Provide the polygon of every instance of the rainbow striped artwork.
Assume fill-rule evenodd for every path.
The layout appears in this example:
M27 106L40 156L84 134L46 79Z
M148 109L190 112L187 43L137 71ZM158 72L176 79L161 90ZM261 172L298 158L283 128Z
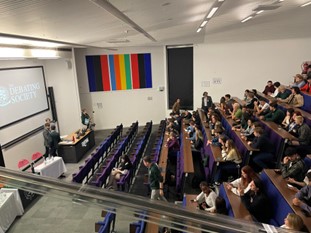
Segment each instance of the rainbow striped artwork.
M152 88L151 61L151 53L146 53L144 54L128 54L106 55L86 56L86 62L88 77L89 86L90 92L103 91L128 90L133 89Z

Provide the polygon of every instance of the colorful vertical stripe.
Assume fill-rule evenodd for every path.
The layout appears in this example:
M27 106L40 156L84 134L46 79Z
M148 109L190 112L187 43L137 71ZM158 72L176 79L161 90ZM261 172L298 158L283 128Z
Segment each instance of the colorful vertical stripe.
M90 92L101 91L128 90L133 89L148 88L152 88L151 54L128 54L106 55L86 56L86 63L88 78Z

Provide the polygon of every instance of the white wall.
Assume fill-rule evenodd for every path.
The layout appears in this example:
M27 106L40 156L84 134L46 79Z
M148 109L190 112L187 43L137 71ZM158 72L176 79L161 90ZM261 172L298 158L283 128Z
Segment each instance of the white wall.
M256 41L235 43L210 43L195 45L194 50L194 106L199 107L201 104L201 99L203 91L208 91L215 102L219 102L220 97L228 93L234 96L242 97L245 89L255 89L262 91L268 80L277 81L287 85L293 80L293 75L301 72L300 66L303 61L310 60L311 54L310 39L289 39L285 40ZM205 81L210 81L210 87L205 88L200 85ZM213 78L221 78L221 84L213 84Z
M166 86L166 74L165 55L163 47L152 47L148 48L136 48L120 49L117 51L107 53L107 50L97 50L91 49L87 50L83 49L75 49L75 55L81 104L81 108L86 108L90 114L94 110L93 116L96 124L96 129L102 129L113 128L122 122L124 126L128 126L132 123L138 120L139 124L143 125L148 121L153 120L154 123L159 123L166 115L166 89L162 92L157 90L159 86ZM114 91L104 92L94 92L90 93L88 83L85 59L86 55L120 54L125 54L127 53L151 53L152 79L152 88L135 90ZM152 100L148 100L148 96L152 98Z
M43 65L45 74L46 86L53 86L56 102L60 131L64 134L70 133L80 127L80 120L79 116L80 112L79 103L79 98L77 91L76 77L73 69L68 69L67 60L62 59L52 60L37 60L35 59L31 60L12 61L0 61L0 68L18 67L37 66ZM4 161L7 168L13 169L17 169L17 164L19 160L25 158L31 160L31 155L37 151L44 153L45 151L43 143L43 139L42 132L38 132L38 133L8 148L3 150ZM24 120L0 130L0 142L2 145L27 133L44 124L44 120L48 117L52 118L51 111L47 111L40 114Z

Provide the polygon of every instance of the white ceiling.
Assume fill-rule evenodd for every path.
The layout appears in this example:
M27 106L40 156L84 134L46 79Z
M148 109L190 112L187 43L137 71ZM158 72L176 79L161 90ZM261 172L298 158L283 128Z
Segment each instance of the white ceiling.
M278 9L264 12L246 23L239 22L244 18L253 13L253 9L260 5L274 4L275 0L226 0L207 25L200 33L196 33L197 29L208 11L216 0L112 0L108 1L102 0L0 0L0 31L2 35L6 34L60 41L87 46L106 47L170 45L201 43L208 40L220 42L225 41L234 41L304 37L311 37L310 22L311 5L303 8L299 6L309 0L285 0ZM128 18L157 41L153 41L135 30L126 23L120 20L120 15ZM93 2L111 3L117 9L109 12ZM129 41L125 43L115 43L119 41Z

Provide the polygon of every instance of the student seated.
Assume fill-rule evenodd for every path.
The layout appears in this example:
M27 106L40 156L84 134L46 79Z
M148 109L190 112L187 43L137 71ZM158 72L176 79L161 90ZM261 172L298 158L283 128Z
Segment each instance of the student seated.
M289 213L285 219L284 220L284 225L281 226L281 228L284 228L289 230L302 231L304 227L304 224L302 218L298 215L293 213Z
M218 196L215 201L215 209L214 213L225 215L228 215L228 211L226 207L226 203L224 198L220 196Z
M263 116L260 116L261 121L262 120L275 122L275 123L280 125L282 122L285 116L284 112L280 109L277 108L277 104L275 103L271 103L270 106L270 112Z
M270 105L265 100L261 99L262 100L256 101L254 103L254 112L255 112L257 116L265 115L269 113L270 109Z
M298 87L299 89L303 87L305 84L306 83L302 75L300 74L296 74L294 77L294 82L292 86L293 87Z
M225 142L225 146L222 151L222 159L224 160L217 165L216 173L214 179L216 185L220 185L220 183L225 179L223 178L227 177L233 173L235 174L237 170L237 165L241 163L242 161L240 154L234 144L233 139L229 139Z
M298 129L298 125L296 123L296 117L299 116L303 116L300 114L302 113L298 111L294 111L292 118L290 121L289 126L288 124L287 128L285 128L289 133L296 137L298 136L298 132L297 134Z
M311 93L311 72L309 72L307 77L307 81L305 85L304 86L299 89L304 92Z
M119 166L117 168L113 168L109 177L109 181L107 186L109 190L110 189L117 190L117 183L121 178L123 176L127 174L131 168L132 166L132 164L128 156L127 155L123 155L121 158L121 162Z
M286 88L284 85L281 85L278 89L279 91L277 95L274 97L278 100L283 100L287 98L288 98L288 97L291 93L291 91L287 89Z
M267 95L270 95L272 97L276 97L279 91L278 89L280 86L281 85L280 82L274 82L274 84L273 84L275 88L275 91L272 93Z
M310 180L308 178L309 174L308 176L309 172L311 176L311 170L310 168L307 172L307 173L303 181L301 182L298 181L293 178L288 178L287 181L289 184L292 184L299 188L299 189L305 186L309 183Z
M242 111L240 107L240 104L236 103L234 103L233 106L233 112L232 110L231 115L230 117L235 121L240 121L242 116Z
M296 180L299 182L303 181L303 180L305 176L306 166L304 162L300 157L298 154L296 149L291 147L288 147L285 152L285 156L281 165L281 173L283 178L291 178Z
M308 179L309 179L309 183L298 192L293 200L293 205L300 207L306 214L307 216L311 216L311 174L310 171L307 175Z
M265 87L264 92L263 90L263 94L267 95L271 95L269 94L274 93L275 89L275 88L272 81L268 81L266 86Z
M293 120L294 110L293 108L289 108L288 110L287 108L286 115L283 120L281 125L283 125L281 126L285 129L287 129L287 127L291 124Z
M217 195L214 191L209 188L208 184L204 181L200 183L200 185L201 193L192 201L198 204L199 209L204 210L210 212L214 212L216 207L215 204L215 200L216 202Z
M250 189L250 184L254 177L259 177L249 165L245 165L247 166L242 167L241 172L241 177L235 180L230 183L225 183L225 187L229 190L230 190L235 194L239 196L242 194L240 193L247 193Z
M250 189L249 191L245 193L241 189L241 199L243 203L248 210L256 220L262 223L269 223L269 221L272 215L272 211L271 204L264 191L262 182L259 178L255 177L254 178L250 184Z
M311 143L311 130L309 126L305 123L304 122L304 118L301 116L297 116L295 119L295 120L297 127L297 140L293 140L289 142L290 145L299 146L309 146Z
M191 144L192 149L197 150L195 151L200 151L203 146L204 142L204 140L202 132L198 127L195 127L195 131L196 131L195 135L195 139L196 140L192 141L192 146Z
M270 163L273 161L274 157L274 146L270 139L265 136L263 128L257 127L254 130L254 135L255 137L253 141L248 143L251 147L255 149L259 149L260 151L254 153L251 157L250 161L251 165L256 172L260 172L263 168L268 168Z
M211 144L212 145L218 146L221 147L221 144L219 142L219 138L222 134L223 136L223 129L219 127L217 127L214 131L214 135L212 139L213 140L207 140L207 144L206 144L207 146Z
M304 99L299 88L300 87L293 87L291 88L292 94L290 96L285 99L279 99L278 101L285 103L286 103L292 107L302 107L304 104Z

